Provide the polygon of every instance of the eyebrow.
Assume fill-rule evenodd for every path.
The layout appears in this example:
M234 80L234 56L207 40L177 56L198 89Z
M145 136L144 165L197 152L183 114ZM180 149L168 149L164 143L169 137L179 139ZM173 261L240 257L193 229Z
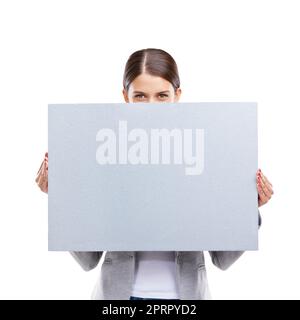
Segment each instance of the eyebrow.
M160 93L169 93L170 91L171 90L167 90L159 92ZM139 91L133 91L133 94L138 93L143 93L145 92Z

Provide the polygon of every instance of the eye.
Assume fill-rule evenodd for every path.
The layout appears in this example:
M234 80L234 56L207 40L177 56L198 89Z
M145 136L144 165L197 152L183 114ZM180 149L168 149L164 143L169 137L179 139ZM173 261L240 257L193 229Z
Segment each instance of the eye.
M162 98L168 97L168 95L166 94L159 94L159 97Z
M137 98L141 98L145 96L142 94L138 94L133 97Z

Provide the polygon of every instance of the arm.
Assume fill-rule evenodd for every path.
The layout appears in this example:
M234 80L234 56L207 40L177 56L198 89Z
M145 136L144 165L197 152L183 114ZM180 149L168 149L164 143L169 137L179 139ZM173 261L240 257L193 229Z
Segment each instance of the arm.
M80 265L83 269L83 270L88 271L94 269L98 264L100 260L103 253L103 251L93 252L84 252L74 251L70 251L70 253L73 257Z
M244 252L245 251L209 251L210 256L212 261L214 265L218 267L219 269L224 270L228 269ZM261 216L259 210L258 211L258 228L260 228L261 224Z

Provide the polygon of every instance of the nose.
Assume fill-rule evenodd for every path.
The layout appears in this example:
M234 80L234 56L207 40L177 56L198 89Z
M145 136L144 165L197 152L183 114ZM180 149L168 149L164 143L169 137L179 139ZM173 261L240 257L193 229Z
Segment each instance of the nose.
M150 97L147 102L152 103L158 102L156 101L158 100L154 97Z

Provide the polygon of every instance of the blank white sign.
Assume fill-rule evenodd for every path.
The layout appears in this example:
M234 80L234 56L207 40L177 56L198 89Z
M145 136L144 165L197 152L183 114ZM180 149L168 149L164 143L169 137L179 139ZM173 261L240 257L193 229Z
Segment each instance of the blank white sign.
M258 196L256 186L257 156L257 103L248 102L200 103L121 103L81 104L60 104L48 106L48 139L49 173L48 194L49 250L62 251L142 251L151 250L170 251L217 250L258 250Z

